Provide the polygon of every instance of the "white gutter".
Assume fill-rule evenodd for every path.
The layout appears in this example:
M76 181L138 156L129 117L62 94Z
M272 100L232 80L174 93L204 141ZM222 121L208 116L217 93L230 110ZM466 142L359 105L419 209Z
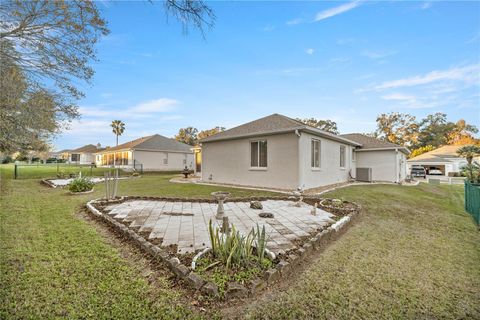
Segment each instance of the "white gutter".
M303 158L301 150L301 132L300 132L297 130L295 130L295 134L298 136L297 149L298 154L297 156L298 166L297 171L298 169L298 188L299 190L303 190L304 183L303 178L303 169L302 171L303 165L302 167L303 162Z
M398 152L398 148L396 148L395 151L395 183L399 183L399 179L398 174L399 176L398 167L399 163Z

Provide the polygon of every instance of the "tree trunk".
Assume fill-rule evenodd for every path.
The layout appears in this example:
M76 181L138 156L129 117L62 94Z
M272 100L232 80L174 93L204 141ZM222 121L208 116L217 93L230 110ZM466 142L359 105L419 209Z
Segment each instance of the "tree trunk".
M116 136L116 146L118 146L118 133Z
M473 157L474 156L467 156L466 159L469 165L472 163Z

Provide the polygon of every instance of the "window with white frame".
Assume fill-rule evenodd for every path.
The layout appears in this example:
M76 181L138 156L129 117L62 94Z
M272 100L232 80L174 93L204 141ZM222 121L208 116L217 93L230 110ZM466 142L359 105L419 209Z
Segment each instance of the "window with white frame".
M165 153L165 158L164 156L163 163L164 165L168 165L168 153Z
M321 154L321 142L320 140L312 139L311 142L311 167L314 168L320 168L321 164L320 160Z
M258 141L252 141L250 142L251 146L251 167L257 167L266 168L267 166L267 140L260 140Z
M345 157L346 147L342 145L341 147L340 145L340 166L341 168L345 168Z

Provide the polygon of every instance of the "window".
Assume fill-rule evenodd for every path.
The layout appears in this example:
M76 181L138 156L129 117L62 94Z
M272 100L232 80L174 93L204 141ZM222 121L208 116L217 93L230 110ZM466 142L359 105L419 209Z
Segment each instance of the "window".
M164 165L168 165L168 153L165 153L165 158L163 159L163 163Z
M262 140L260 141L252 141L251 144L251 167L267 167L267 142L266 140Z
M187 165L187 155L186 154L184 155L183 164L186 165Z
M74 162L79 162L80 160L80 154L71 154L71 161Z
M345 153L346 149L345 146L340 146L340 166L341 168L345 168Z
M311 167L314 168L320 168L320 164L321 146L321 141L319 140L312 139L311 142Z

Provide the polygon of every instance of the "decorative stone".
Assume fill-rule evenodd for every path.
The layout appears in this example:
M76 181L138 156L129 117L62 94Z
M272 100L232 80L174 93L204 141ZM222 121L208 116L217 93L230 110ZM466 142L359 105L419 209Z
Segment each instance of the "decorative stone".
M279 262L276 267L279 272L283 275L289 271L290 267L290 263L289 263L286 261L283 260Z
M257 201L251 201L250 204L250 208L259 210L263 209L263 206L261 202Z
M308 242L304 244L303 245L303 249L304 249L306 253L310 253L313 249L312 244Z
M225 292L225 298L229 299L232 298L242 298L248 296L248 292L247 288L246 288L240 284L235 282L230 282L227 287L226 291Z
M261 291L266 288L267 284L266 281L265 281L261 279L256 279L252 281L251 282L251 291L254 295L255 294Z
M266 271L265 271L264 275L264 279L266 280L268 284L270 284L276 281L280 278L280 273L275 269L270 269Z
M300 257L304 257L306 254L306 250L303 248L299 248L297 251Z
M292 266L297 264L301 261L299 261L299 257L296 255L292 254L288 256L289 258L289 262L291 266L292 264Z
M188 275L187 280L186 278L188 284L195 289L200 289L205 282L200 276L192 272Z
M190 271L186 266L182 264L179 264L175 266L174 265L173 269L172 269L175 274L176 275L181 278L185 278L189 273Z
M207 282L201 289L202 292L207 295L212 296L217 296L218 294L218 287L214 284L210 282Z
M174 257L167 261L167 263L169 267L169 268L173 269L175 267L180 264L180 262L178 258Z
M319 239L316 237L315 237L311 239L310 240L309 242L313 249L316 249L318 244L317 240Z
M264 218L274 218L274 214L273 213L265 212L261 212L259 215L259 217Z

